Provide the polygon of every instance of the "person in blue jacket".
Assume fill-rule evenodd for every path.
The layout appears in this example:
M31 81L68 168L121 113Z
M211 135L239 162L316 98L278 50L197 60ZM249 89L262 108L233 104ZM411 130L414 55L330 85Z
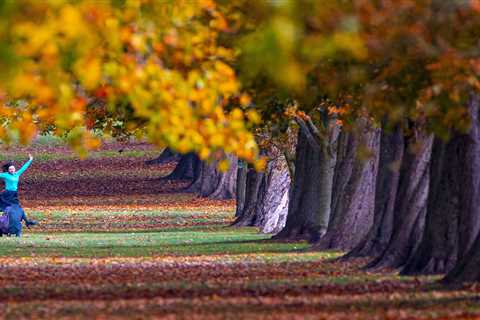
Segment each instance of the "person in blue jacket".
M5 189L0 195L0 210L4 211L6 207L11 206L9 205L19 204L18 195L18 185L20 177L28 168L32 162L33 158L31 154L29 154L29 160L17 171L13 163L8 163L3 166L3 171L0 175L0 179L4 180L5 184Z
M18 185L20 177L28 168L33 161L33 157L29 154L29 160L17 171L12 162L3 165L3 171L0 175L0 179L4 180L5 184L5 190L0 193L0 210L9 217L6 220L8 226L4 226L4 230L0 231L0 235L3 234L15 235L20 238L22 232L22 221L24 221L27 227L38 224L34 221L28 220L18 200Z
M1 232L8 235L14 235L21 238L22 232L22 221L24 221L26 226L29 227L38 223L27 219L24 211L20 205L14 204L15 205L8 206L5 210L5 212L8 216L8 227L6 232Z

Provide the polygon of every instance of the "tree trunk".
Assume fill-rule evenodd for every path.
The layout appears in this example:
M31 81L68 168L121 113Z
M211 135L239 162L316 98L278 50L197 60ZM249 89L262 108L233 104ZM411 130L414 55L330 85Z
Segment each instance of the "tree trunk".
M236 195L237 160L236 156L228 155L226 156L230 163L230 166L227 172L223 173L218 170L216 162L208 163L204 161L200 161L200 169L193 174L196 178L186 191L198 193L202 197L214 199L235 199Z
M480 126L478 113L479 111L479 97L473 94L469 103L469 108L472 125L470 131L467 135L463 135L459 150L459 156L460 164L459 169L460 173L459 177L460 185L460 202L458 226L458 259L456 265L446 276L445 281L449 283L458 283L474 281L476 282L480 281L480 270L479 266L480 260Z
M412 275L417 274L438 274L447 272L453 267L457 259L458 231L457 232L458 219L460 212L460 186L462 182L458 171L460 167L459 149L461 142L461 138L456 137L447 143L438 138L435 139L432 153L432 157L430 173L430 182L426 220L425 231L419 247L403 269L402 274Z
M242 213L245 206L246 195L247 175L248 169L247 164L244 160L239 160L238 165L237 173L236 190L236 209L235 218L239 217Z
M248 172L247 176L245 204L241 213L233 224L235 226L258 226L262 232L269 233L277 233L284 227L288 210L288 202L290 182L289 170L284 156L279 150L275 150L276 152L270 152L269 155L270 160L267 165L265 172L256 172L251 168Z
M317 200L319 203L319 208L314 213L314 225L311 231L309 242L316 243L324 236L327 231L331 217L332 209L331 205L333 192L333 185L337 155L335 146L333 154L327 151L320 152L320 161L319 165L320 175L316 177L319 179L319 192Z
M275 234L282 230L286 222L288 211L289 194L290 184L290 176L287 162L283 156L280 156L269 163L261 185L259 195L257 207L257 224L262 232Z
M369 268L398 268L404 265L415 250L419 243L418 239L421 239L424 228L429 182L429 166L433 141L433 137L418 133L416 138L411 137L406 140L406 147L402 161L400 172L400 177L399 184L395 201L394 216L394 227L391 238L387 247L383 253L366 266Z
M313 147L303 130L300 130L296 149L295 170L295 175L288 208L288 213L285 228L273 238L275 239L288 240L307 239L315 241L321 237L326 231L330 216L330 209L333 178L336 156L336 152L331 152ZM332 133L328 142L332 146L336 145L338 133Z
M366 123L358 129L358 132L342 132L339 141L337 161L333 188L332 213L327 232L314 247L321 250L330 249L346 250L351 248L355 245L366 235L373 223L375 194L375 184L378 167L378 158L380 142L380 131L368 128ZM369 159L361 158L359 154L365 148Z
M194 179L195 175L195 171L199 169L197 168L200 164L200 160L196 154L192 153L189 153L181 156L180 160L174 170L167 176L163 179L172 180L189 180Z
M444 283L451 284L461 284L467 282L480 282L480 267L479 269L480 261L480 234L474 242L469 252L465 255L463 259L458 261L454 268L449 272L443 280Z
M169 148L167 146L158 157L150 160L145 161L145 164L148 165L161 164L170 162L179 161L181 157L181 155L173 151Z
M480 99L478 95L472 94L469 104L469 111L472 124L469 133L462 136L462 141L459 152L461 157L459 178L461 182L460 201L460 212L458 224L459 244L458 257L459 261L463 260L467 255L476 240L480 230L480 134L479 111Z
M398 127L391 133L384 131L381 134L380 151L378 174L376 179L375 198L375 204L373 224L368 232L358 244L347 254L343 258L345 259L380 255L386 249L392 233L393 225L394 208L400 175L400 166L404 151L403 131Z
M232 225L235 226L253 226L256 224L257 216L256 208L257 208L258 199L260 192L260 188L264 176L264 172L257 172L253 167L249 166L247 173L246 181L245 198L245 203L242 212L236 220Z

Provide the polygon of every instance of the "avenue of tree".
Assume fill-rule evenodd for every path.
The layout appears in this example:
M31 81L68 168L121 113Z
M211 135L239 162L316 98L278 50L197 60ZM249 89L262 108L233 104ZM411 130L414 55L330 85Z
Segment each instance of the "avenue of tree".
M166 146L162 154L148 164L177 161L176 169L164 179L190 180L186 191L217 199L237 199L234 226L256 226L279 241L308 240L316 250L343 250L344 258L370 257L366 269L395 268L405 275L444 274L446 284L480 280L480 1L410 0L363 1L357 0L256 2L252 1L176 1L159 5L158 1L105 1L100 8L87 1L75 3L22 1L19 6L3 4L0 10L4 27L0 34L0 88L2 128L0 133L7 143L14 131L27 143L40 130L68 136L73 147L81 152L97 144L89 132L94 130L113 135L144 135L157 146Z

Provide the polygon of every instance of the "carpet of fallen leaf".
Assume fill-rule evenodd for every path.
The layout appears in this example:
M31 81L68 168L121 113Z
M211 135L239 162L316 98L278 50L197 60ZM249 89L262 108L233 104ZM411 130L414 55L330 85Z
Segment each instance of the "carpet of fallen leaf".
M147 166L143 162L159 152L142 143L111 143L87 160L78 160L63 146L37 146L7 151L7 157L32 152L39 156L22 180L21 195L22 203L28 214L40 222L38 228L27 230L23 239L0 238L0 312L0 319L140 319L151 318L174 319L480 319L480 286L468 286L453 289L440 286L436 277L401 277L390 271L371 273L359 269L366 261L343 262L333 259L339 255L333 252L322 253L309 251L306 244L275 244L252 229L233 230L227 227L233 217L234 205L233 201L216 201L199 198L181 191L189 182L167 181L160 179L175 167L173 163Z

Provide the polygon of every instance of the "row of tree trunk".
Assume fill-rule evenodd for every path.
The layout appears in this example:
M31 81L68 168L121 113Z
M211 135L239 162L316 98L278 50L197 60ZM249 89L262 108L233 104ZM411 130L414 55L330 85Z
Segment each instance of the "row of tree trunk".
M185 191L198 193L201 197L205 197L215 199L234 199L236 195L237 158L228 154L227 159L230 163L230 169L226 172L220 172L217 167L217 162L208 163L200 160L198 156L194 153L180 154L173 151L169 148L165 148L161 154L157 158L146 161L145 164L150 165L162 164L170 162L177 162L173 171L162 179L167 180L181 180L192 181Z
M309 239L318 250L331 249L349 251L343 258L371 257L366 269L396 268L406 275L423 274L446 274L445 282L480 281L480 145L479 100L475 95L470 102L471 130L467 133L451 132L451 139L445 141L428 134L418 126L412 125L409 129L399 127L389 131L368 128L366 123L353 132L342 132L336 141L327 141L336 154L328 154L314 145L304 129L299 134L295 164L296 169L290 193L290 201L285 228L276 235L274 239L287 240ZM364 147L368 150L366 158L359 155L365 152Z
M480 173L480 128L478 97L473 96L469 105L472 125L468 133L451 132L452 138L446 141L428 134L419 126L399 127L389 131L374 128L365 120L353 131L343 131L331 125L323 138L326 143L319 143L318 132L307 123L301 121L296 147L293 178L285 157L277 150L264 151L269 161L265 172L259 172L229 155L230 169L224 173L217 171L215 163L202 162L193 154L184 155L168 179L184 179L193 180L188 190L203 196L218 199L237 199L235 226L257 226L264 232L275 233L274 240L310 240L318 250L330 249L348 251L343 258L370 257L368 269L397 268L404 274L447 274L445 282L480 281Z
M186 180L192 182L184 191L196 193L201 197L213 199L236 199L237 203L235 219L233 226L257 226L263 233L277 233L284 227L288 210L290 182L290 175L288 166L284 155L272 146L272 150L269 151L267 166L265 172L258 172L250 166L231 155L227 155L230 166L227 172L222 172L218 170L216 162L209 162L201 161L196 154L192 153L181 155L175 168L170 174L163 178L167 180ZM164 162L177 160L171 157L162 156L147 163L154 164L163 163L157 159L162 158Z
M283 154L278 149L273 152L269 152L267 166L264 172L258 172L250 166L246 164L242 164L239 168L237 176L237 204L236 219L232 226L258 226L263 233L277 233L284 227L288 211L290 182L290 176L287 163Z

